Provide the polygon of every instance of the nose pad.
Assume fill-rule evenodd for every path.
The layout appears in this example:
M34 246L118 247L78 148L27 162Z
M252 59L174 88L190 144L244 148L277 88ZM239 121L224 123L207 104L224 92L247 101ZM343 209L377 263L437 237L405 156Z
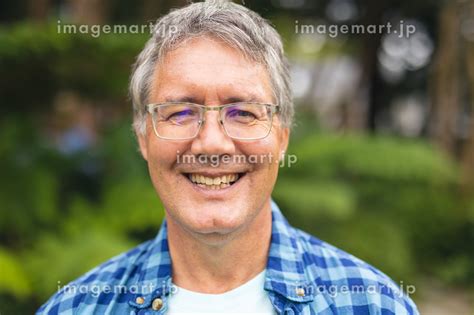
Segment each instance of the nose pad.
M221 117L219 115L217 119L217 120L222 129L222 130L226 135L227 133L225 129L224 124L224 123ZM205 113L200 120L198 122L199 126L199 130L201 130L203 126L206 121Z
M195 155L216 155L220 156L227 155L231 155L235 153L235 147L233 141L227 134L220 118L215 116L215 114L200 120L200 129L197 136L193 140L191 146L191 152Z

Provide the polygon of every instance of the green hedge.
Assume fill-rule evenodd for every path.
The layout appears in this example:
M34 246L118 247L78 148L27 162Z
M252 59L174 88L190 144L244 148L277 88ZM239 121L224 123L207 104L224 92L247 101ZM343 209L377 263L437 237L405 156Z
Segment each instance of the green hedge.
M474 279L472 268L474 257L472 249L474 221L469 207L473 197L468 194L461 194L459 186L459 171L457 165L445 157L425 142L384 137L374 137L350 135L340 136L318 134L307 137L290 147L289 153L297 156L298 160L294 167L282 169L274 195L296 225L367 260L398 279L408 279L415 275L435 275L449 282L472 284Z

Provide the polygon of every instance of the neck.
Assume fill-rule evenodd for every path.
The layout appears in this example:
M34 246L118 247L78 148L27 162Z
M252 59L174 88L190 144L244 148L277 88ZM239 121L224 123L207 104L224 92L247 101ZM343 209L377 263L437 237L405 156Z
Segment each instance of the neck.
M197 236L183 228L167 215L168 235L168 240L172 265L173 282L178 286L196 292L215 294L226 292L241 285L254 277L264 270L266 266L271 236L271 209L269 201L250 222L240 229L223 236L219 235L219 242L210 241L204 237Z

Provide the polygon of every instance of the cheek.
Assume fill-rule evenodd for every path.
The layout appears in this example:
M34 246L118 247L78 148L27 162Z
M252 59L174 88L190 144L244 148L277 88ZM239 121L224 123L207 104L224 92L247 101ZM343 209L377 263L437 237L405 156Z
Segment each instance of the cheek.
M244 154L248 156L252 155L257 157L264 156L274 161L279 158L281 152L280 152L282 148L279 139L279 134L273 131L265 138L254 142L248 143L242 143L239 147Z
M261 177L273 178L277 175L279 167L280 149L280 144L275 137L268 137L266 138L254 143L243 145L241 151L253 165L255 171L254 175Z
M177 160L178 155L179 155L186 150L186 144L182 143L165 142L158 140L156 140L149 144L149 157L148 161L150 169L150 172L154 173L158 170L160 174L164 171L168 170L174 166Z

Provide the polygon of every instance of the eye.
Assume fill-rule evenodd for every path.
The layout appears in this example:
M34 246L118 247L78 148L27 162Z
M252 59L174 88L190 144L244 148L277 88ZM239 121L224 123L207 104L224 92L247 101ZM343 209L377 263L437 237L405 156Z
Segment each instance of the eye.
M195 113L194 111L190 109L185 109L187 110L183 110L176 112L174 112L168 115L169 116L165 118L168 120L177 119L182 119L187 117L191 117L195 115Z
M256 118L254 114L251 112L239 109L231 109L227 114L227 116L232 117L245 117Z
M238 123L247 124L254 122L257 118L257 116L251 111L239 108L229 108L225 115L227 121L230 121Z
M157 115L158 121L164 123L168 123L176 125L182 125L193 122L198 119L199 113L197 109L192 107L180 105L170 105L168 106L163 106L157 110Z

